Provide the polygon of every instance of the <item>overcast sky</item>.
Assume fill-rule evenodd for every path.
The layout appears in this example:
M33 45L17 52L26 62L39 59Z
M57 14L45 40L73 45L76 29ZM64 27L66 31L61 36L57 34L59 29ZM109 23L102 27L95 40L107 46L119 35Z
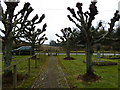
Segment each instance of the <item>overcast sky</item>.
M56 40L58 38L55 35L56 33L61 34L60 30L63 28L68 27L75 27L75 25L71 22L70 22L67 17L68 13L70 16L69 10L68 12L67 7L75 8L77 7L75 7L77 2L79 2L83 3L83 10L86 11L88 10L90 2L92 1L90 0L28 0L30 1L26 0L20 0L20 2L15 11L16 12L20 10L23 6L25 2L30 2L32 7L33 7L34 11L31 13L30 18L34 16L36 14L38 14L40 16L43 14L45 14L45 18L41 24L37 25L38 28L42 26L45 23L47 23L47 31L45 32L47 37L48 37L49 41L48 39L45 43L49 43L51 39L52 40ZM94 26L97 25L95 24L101 20L105 20L103 21L109 22L109 21L113 16L115 11L118 10L118 4L119 0L96 0L98 1L97 6L99 13L96 17L96 18L93 23ZM6 7L3 1L4 0L1 0L2 5L5 10L6 8ZM0 22L0 27L3 28L2 22L1 24Z

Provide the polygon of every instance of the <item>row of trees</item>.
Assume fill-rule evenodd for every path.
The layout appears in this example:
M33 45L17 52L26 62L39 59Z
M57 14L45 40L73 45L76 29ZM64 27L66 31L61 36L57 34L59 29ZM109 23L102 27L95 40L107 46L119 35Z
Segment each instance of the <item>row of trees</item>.
M120 18L119 11L117 11L115 12L113 17L110 21L108 30L104 30L104 28L101 21L99 23L97 27L98 28L93 27L92 23L95 18L95 17L98 13L98 11L96 5L97 2L91 2L90 6L89 7L89 11L83 12L82 5L84 4L80 3L77 3L76 6L78 10L76 12L75 9L69 7L67 8L70 12L72 16L69 15L67 16L72 23L74 23L79 31L73 30L71 30L70 26L69 28L65 28L61 30L61 31L63 35L64 36L58 36L60 35L56 34L61 40L61 44L62 42L64 46L66 46L68 58L69 56L69 54L68 53L70 49L71 46L76 47L77 44L79 46L81 43L84 47L85 45L86 51L86 75L92 75L94 74L92 66L92 59L93 49L93 45L99 43L103 43L107 40L110 40L115 42L116 41L120 41L120 39L119 34L120 30L118 27L117 31L114 31L114 27L116 22L119 21ZM60 40L56 40L59 42L60 42Z
M57 42L63 46L63 48L67 49L66 50L66 53L67 57L66 58L70 59L71 58L70 55L70 51L74 49L79 47L78 44L79 43L78 40L79 42L78 36L80 39L80 35L81 35L79 31L76 29L72 30L70 27L62 29L61 28L62 36L61 36L57 34L55 35L60 38L60 39L61 40L57 39Z
M15 9L19 2L5 2L5 3L7 7L7 9L2 11L2 22L4 26L5 29L0 31L4 34L4 63L5 65L3 66L7 67L11 65L12 59L12 55L11 50L12 52L13 41L15 41L17 43L22 42L20 41L27 42L31 47L32 45L33 53L34 51L35 44L39 44L39 45L43 44L46 39L47 41L47 38L45 34L42 35L42 33L46 31L47 24L46 23L44 24L42 29L36 29L36 25L41 23L45 17L44 13L40 18L37 13L31 20L29 19L28 19L33 10L34 10L28 2L24 4L23 8L16 14L14 14ZM10 70L5 70L4 74L6 75L4 76L11 76L12 74L12 70L8 69ZM40 36L41 35L43 36Z
M103 31L103 29L101 29L102 25L102 22L99 22L98 27L96 28L93 27L92 23L98 13L98 11L96 5L97 2L91 2L89 9L89 11L83 12L82 5L82 3L77 3L76 6L78 10L76 12L75 9L69 7L67 8L70 12L72 16L72 17L69 15L67 16L71 22L75 24L77 28L72 30L70 27L62 29L61 31L63 35L64 36L58 36L60 35L56 34L61 40L62 43L65 47L67 51L67 56L70 57L70 49L71 49L80 45L85 46L86 48L86 60L87 64L86 71L88 75L93 74L92 63L93 45L97 43L101 43L103 40L107 40L110 39L114 41L119 41L119 37L115 37L111 38L109 36L114 30L113 28L115 24L115 22L119 20L120 18L119 12L117 10L114 15L114 16L109 24L109 27L107 31ZM4 26L5 29L0 31L5 35L4 42L5 50L4 55L5 67L7 67L11 65L12 58L12 54L11 53L13 41L17 41L15 42L21 41L28 42L32 47L34 49L36 43L43 44L45 40L47 40L44 33L41 37L39 36L41 34L46 31L47 24L44 24L42 29L36 29L36 25L41 23L45 17L44 13L39 19L39 16L37 14L31 19L32 20L28 19L33 10L33 9L30 5L30 3L25 3L22 9L16 14L14 14L14 11L16 7L18 4L18 2L6 2L4 3L8 6L7 7L6 11L3 11L2 14L2 22ZM10 76L12 74L11 70L5 70L5 74L6 76ZM117 31L117 35L119 32L119 28ZM60 40L57 41L60 43Z

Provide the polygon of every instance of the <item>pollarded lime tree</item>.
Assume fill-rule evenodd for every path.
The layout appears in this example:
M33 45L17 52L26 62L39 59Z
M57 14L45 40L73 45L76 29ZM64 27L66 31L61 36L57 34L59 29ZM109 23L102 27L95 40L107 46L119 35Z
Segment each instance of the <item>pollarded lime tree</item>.
M118 27L117 28L115 33L115 37L114 37L116 45L114 46L116 47L115 50L119 52L120 52L120 46L119 48L120 44L120 26Z
M116 55L116 51L119 52L120 52L120 46L119 48L120 42L120 26L116 28L115 31L114 30L111 36L112 37L109 41L111 40L112 41L111 45L112 47L113 52L114 50L114 55ZM109 39L109 38L108 37L108 39Z
M117 29L116 35L118 39L119 40L118 45L120 45L120 25ZM120 51L120 46L118 49L119 53Z
M66 55L67 57L65 59L69 60L74 58L70 57L70 52L75 46L77 42L76 40L78 40L77 37L76 29L72 30L70 27L68 28L61 29L61 31L63 35L61 36L57 34L55 35L58 36L61 40L61 41L57 39L57 40L60 44L60 41L62 45L66 50Z
M6 2L4 3L8 6L7 7L6 11L3 10L2 15L3 13L2 18L2 22L4 26L5 29L0 31L4 34L5 38L4 36L4 46L5 44L4 48L5 46L4 50L5 48L4 52L5 50L4 55L4 63L5 65L3 66L7 67L11 65L12 57L11 51L12 49L13 40L15 40L15 38L20 37L19 35L21 34L19 34L23 29L24 31L26 21L29 15L33 10L29 3L25 3L23 9L15 15L14 12L17 5L18 7L18 3L20 2ZM4 74L7 76L11 76L12 75L12 71L9 69L10 70L5 70ZM19 24L19 27L16 26ZM18 28L17 30L15 29Z
M22 32L24 33L21 33L22 38L19 38L19 40L23 42L27 42L32 48L32 54L36 54L35 53L34 51L35 47L36 44L41 45L45 42L46 39L47 41L47 37L44 36L46 35L42 33L46 31L47 24L46 23L44 24L42 29L38 28L36 31L36 26L34 25L39 24L40 24L45 17L44 13L40 18L40 20L37 14L32 18L34 19L30 20L27 20L27 22L29 22L24 31Z
M29 22L28 18L31 13L33 10L33 9L28 2L24 4L23 8L18 12L15 15L14 13L16 6L18 6L19 1L17 0L17 2L12 1L14 2L5 1L5 3L7 7L8 8L4 11L3 9L2 16L2 22L4 26L5 29L0 31L4 34L4 46L5 46L4 50L5 48L4 52L5 50L4 57L4 66L7 67L11 65L12 59L12 55L11 51L12 49L13 41L15 41L21 37L23 37L22 35L26 33L24 33L26 28L29 24ZM6 70L5 69L4 74L6 76L11 76L12 74L12 70L10 68ZM38 22L42 20L40 18Z
M98 13L98 11L96 5L97 2L91 2L89 9L89 11L83 12L82 6L83 4L78 2L76 5L77 9L78 9L76 13L74 9L69 7L67 8L70 12L72 14L72 18L69 14L68 16L69 20L75 24L83 34L84 36L86 48L86 74L84 74L88 76L93 75L95 75L93 71L92 64L92 46L96 43L98 43L107 36L113 31L113 28L115 24L115 22L119 20L120 16L118 13L120 12L116 11L113 18L112 18L110 23L109 24L110 27L109 27L107 32L99 35L98 36L94 36L93 33L99 31L99 27L103 24L101 22L99 23L98 28L97 28L94 30L92 30L92 23L95 18L95 17Z

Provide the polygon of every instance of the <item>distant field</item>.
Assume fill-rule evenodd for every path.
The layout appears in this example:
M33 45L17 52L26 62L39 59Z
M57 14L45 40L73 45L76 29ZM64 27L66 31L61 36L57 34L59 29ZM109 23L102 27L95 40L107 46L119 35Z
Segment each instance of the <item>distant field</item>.
M90 83L84 82L79 81L81 80L77 80L78 75L83 74L86 72L86 64L82 62L84 61L82 60L85 60L85 56L84 55L72 56L73 57L77 60L64 60L62 59L66 56L62 55L59 55L61 56L58 56L60 60L61 65L66 75L66 77L70 86L70 87L85 88L118 88L118 65L108 66L93 66L95 73L96 74L102 77L99 81ZM117 60L111 60L109 61L118 62L118 60ZM96 58L97 57L93 56L93 60L96 60ZM107 60L109 59L105 59L103 60Z

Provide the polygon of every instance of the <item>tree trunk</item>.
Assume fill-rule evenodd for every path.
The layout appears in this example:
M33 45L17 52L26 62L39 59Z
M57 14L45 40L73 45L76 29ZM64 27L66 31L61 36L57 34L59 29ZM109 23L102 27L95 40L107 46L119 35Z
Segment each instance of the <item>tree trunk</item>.
M12 59L12 55L11 50L12 52L12 46L13 40L11 35L9 33L9 35L5 41L6 41L5 44L5 52L4 61L5 63L4 64L5 68L11 65ZM12 71L10 67L9 69L4 71L4 75L7 76L11 76L12 75Z
M67 52L66 53L68 58L70 58L70 49L69 42L69 38L67 41Z
M114 56L116 56L116 51L114 49Z
M12 53L11 53L13 41L13 35L12 37L13 33L12 31L13 27L12 23L13 25L13 23L16 24L13 22L14 12L14 11L16 7L18 4L18 2L14 3L10 3L6 2L5 3L7 7L6 11L5 12L5 16L8 16L3 19L7 20L7 22L2 21L4 25L5 29L5 40L6 38L5 43L5 49L4 53L5 51L4 63L5 67L7 67L11 65L12 57ZM12 70L10 69L6 70L5 69L4 74L7 76L11 76L12 74Z
M36 54L35 53L34 48L35 50L35 43L34 40L31 44L32 50L32 55Z
M70 51L71 50L67 49L67 53L66 53L68 58L70 58Z
M92 47L91 43L87 43L86 48L86 70L87 74L93 74L92 63Z
M104 57L104 49L102 52L102 57Z
M78 55L78 52L76 47L75 52L76 50L76 55Z

